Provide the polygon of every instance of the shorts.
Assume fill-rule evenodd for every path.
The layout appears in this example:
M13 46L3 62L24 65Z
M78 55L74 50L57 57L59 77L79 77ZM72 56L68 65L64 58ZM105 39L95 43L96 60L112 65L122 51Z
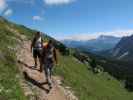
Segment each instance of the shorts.
M41 50L39 49L33 49L33 57L36 58L38 57L39 59L41 56Z

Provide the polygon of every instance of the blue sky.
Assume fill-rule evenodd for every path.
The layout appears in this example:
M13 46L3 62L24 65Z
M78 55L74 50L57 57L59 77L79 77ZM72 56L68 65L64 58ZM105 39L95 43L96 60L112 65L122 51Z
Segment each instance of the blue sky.
M133 5L133 0L0 0L0 14L13 21L17 23L25 25L31 28L39 30L48 34L58 39L70 38L85 39L93 38L97 36L102 34L107 35L122 36L129 35L133 33L133 8L132 3Z

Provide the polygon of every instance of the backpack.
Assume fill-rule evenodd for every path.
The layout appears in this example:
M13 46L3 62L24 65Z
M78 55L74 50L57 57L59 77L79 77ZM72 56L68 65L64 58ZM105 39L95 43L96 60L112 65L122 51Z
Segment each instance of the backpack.
M54 48L54 46L52 47L48 47L48 42L44 42L46 43L43 43L43 51L45 55L46 58L49 59L53 59L54 55L55 46Z
M47 48L48 46L48 42L44 42L43 44L43 48Z

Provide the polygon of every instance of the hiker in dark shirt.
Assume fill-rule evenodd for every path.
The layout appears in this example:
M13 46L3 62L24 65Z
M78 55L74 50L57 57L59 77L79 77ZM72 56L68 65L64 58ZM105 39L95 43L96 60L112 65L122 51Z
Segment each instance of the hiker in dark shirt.
M52 79L51 78L52 74L52 70L54 66L55 62L57 64L58 63L57 58L57 54L54 44L52 40L48 40L50 41L47 43L48 44L43 47L42 60L43 65L46 79L48 83L50 90L52 87Z

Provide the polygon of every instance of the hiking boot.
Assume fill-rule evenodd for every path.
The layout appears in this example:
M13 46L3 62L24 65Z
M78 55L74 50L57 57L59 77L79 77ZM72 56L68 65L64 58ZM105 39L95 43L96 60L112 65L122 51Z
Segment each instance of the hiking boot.
M41 66L40 65L40 70L38 71L43 72L43 70Z
M34 68L37 68L37 63L35 63Z
M38 71L43 72L43 70L41 69Z
M50 90L53 88L51 84L49 87Z
M49 89L52 89L52 84L50 83L48 83L49 87Z
M49 79L46 79L47 83L48 83L49 89L52 89L52 84Z

